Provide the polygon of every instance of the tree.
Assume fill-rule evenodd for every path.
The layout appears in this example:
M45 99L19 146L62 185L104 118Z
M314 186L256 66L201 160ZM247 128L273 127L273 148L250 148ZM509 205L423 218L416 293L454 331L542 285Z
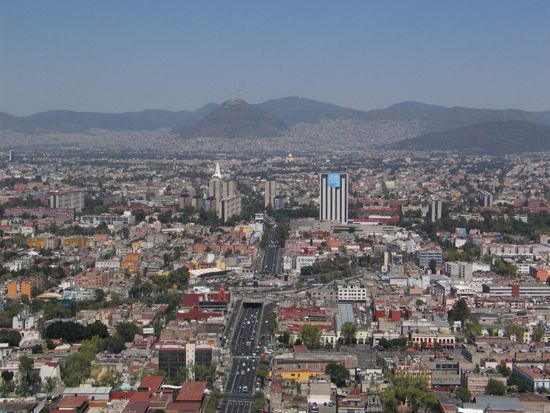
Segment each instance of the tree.
M334 363L330 363L326 365L325 374L329 375L333 383L338 387L342 387L346 382L346 381L350 379L350 375L349 371L346 367L339 364Z
M434 394L427 390L427 386L428 382L426 377L421 375L412 375L405 372L394 375L392 379L392 384L382 395L382 401L385 412L396 412L399 405L406 402L410 403L411 409L413 413L423 410L428 410L437 405L438 401Z
M19 395L24 396L32 395L36 393L39 389L40 381L39 373L34 368L34 364L33 360L26 356L21 356L19 359L19 383L17 387L17 391Z
M451 323L455 321L461 321L463 325L466 320L468 320L470 316L470 311L467 303L465 299L460 299L454 304L452 309L448 313L448 318Z
M136 324L129 322L122 322L117 325L116 330L118 334L124 338L125 342L130 342L134 340L134 336L137 334L141 334L141 330Z
M102 341L100 348L101 351L106 351L111 353L118 354L123 351L126 347L125 343L126 343L125 339L119 334L115 334L107 338Z
M100 302L102 302L105 298L105 293L103 289L99 288L98 288L94 290L95 301Z
M278 337L278 339L279 343L283 344L288 345L290 341L290 335L288 332L284 332L283 334Z
M471 392L465 387L460 386L456 389L455 393L456 397L464 403L469 403L472 397L472 396Z
M277 330L278 324L277 319L277 315L274 311L270 312L267 318L267 325L271 335Z
M481 335L482 333L482 329L481 325L477 322L469 322L466 327L465 330L465 336L468 337L477 337Z
M104 339L105 338L109 337L107 326L98 320L97 320L88 326L90 332L90 336L92 337L96 336Z
M0 342L4 343L8 343L11 346L19 346L19 344L21 340L21 335L18 331L10 330L4 330L0 331Z
M510 377L512 374L512 370L504 364L498 364L496 368L497 372L505 377Z
M357 331L357 325L351 322L347 322L343 324L341 329L341 333L344 339L345 343L349 345L354 343Z
M215 389L209 394L208 398L204 412L205 413L216 413L217 410L220 402L223 396L223 395L220 390L216 389Z
M510 337L515 336L517 341L520 343L524 343L524 335L526 330L524 327L517 325L510 325L506 327L505 331L507 336Z
M300 334L301 342L310 350L316 349L320 347L320 343L321 333L319 329L315 326L305 325L302 329Z
M543 326L539 325L538 325L534 327L532 333L531 338L533 342L537 343L541 342L542 339L545 333L545 330Z
M116 389L120 388L120 387L122 383L122 374L119 372L115 372L107 371L100 376L99 381L99 385L102 386L108 386L113 388Z
M212 383L216 369L216 364L212 363L210 364L196 363L194 367L195 380L200 381L206 381Z
M67 357L64 369L62 369L62 374L63 380L66 386L70 387L74 387L79 385L90 376L90 371L91 361L88 356L80 352L75 353Z
M486 387L486 393L490 395L495 395L502 396L506 394L506 387L503 383L499 381L494 379L490 379Z
M10 394L14 392L15 388L13 381L6 381L5 379L1 379L3 380L0 380L0 395L5 398L9 396Z
M50 396L57 387L58 386L58 382L56 378L52 377L46 377L43 383L42 384L42 391L48 395L48 397Z

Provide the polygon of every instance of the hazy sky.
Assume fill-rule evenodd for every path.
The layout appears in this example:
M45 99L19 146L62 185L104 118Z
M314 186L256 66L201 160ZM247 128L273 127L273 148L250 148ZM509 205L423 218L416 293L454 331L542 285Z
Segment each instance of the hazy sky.
M220 102L239 92L249 103L291 95L304 96L361 109L384 107L403 100L417 100L435 104L501 108L550 109L550 1L463 0L343 1L298 0L254 1L136 1L0 0L0 110L20 115L53 109L117 112L157 108L175 110L196 108L210 101Z

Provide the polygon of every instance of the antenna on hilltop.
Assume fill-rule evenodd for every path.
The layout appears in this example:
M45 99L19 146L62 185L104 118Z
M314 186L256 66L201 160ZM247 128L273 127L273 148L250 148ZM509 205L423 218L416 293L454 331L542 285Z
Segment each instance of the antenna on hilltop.
M242 93L242 89L239 87L237 87L235 93L234 91L233 95L230 100L233 101L238 102L236 101L241 101L243 100Z

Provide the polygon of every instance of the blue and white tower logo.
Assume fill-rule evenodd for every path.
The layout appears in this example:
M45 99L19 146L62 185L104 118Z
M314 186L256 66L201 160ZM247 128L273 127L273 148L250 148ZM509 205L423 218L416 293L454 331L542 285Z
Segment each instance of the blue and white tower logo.
M341 173L328 173L327 176L327 183L328 187L333 188L340 188L341 183L340 174Z

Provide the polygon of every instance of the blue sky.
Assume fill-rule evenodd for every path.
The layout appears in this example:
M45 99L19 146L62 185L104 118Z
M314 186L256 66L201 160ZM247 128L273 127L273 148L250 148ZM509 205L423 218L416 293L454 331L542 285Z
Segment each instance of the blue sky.
M0 0L0 111L21 115L53 109L119 112L155 108L175 110L196 108L208 102L219 102L239 93L250 103L290 95L304 96L361 109L380 108L403 100L414 100L451 106L536 109L550 109L550 1L465 0L341 1L257 1L124 1Z

